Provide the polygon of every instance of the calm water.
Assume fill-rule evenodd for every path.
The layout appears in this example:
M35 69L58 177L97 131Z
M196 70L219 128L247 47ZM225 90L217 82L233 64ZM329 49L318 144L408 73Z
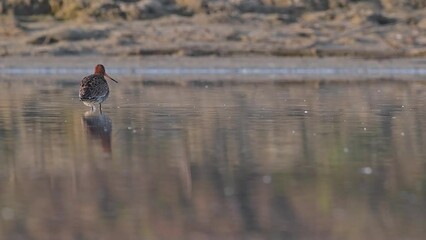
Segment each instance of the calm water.
M354 84L333 83L321 84L246 84L227 86L196 84L188 86L143 84L137 81L123 80L118 84L111 84L111 96L104 105L104 115L94 114L77 99L79 80L13 80L1 79L0 85L0 239L173 239L179 240L230 239L332 239L375 240L424 239L426 230L426 84L389 82Z

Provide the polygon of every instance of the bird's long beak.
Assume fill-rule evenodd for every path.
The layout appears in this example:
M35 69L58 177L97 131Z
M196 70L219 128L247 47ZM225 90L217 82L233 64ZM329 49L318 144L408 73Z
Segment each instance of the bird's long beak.
M119 83L117 81L112 78L107 74L105 72L104 76L105 76L111 80L117 83Z

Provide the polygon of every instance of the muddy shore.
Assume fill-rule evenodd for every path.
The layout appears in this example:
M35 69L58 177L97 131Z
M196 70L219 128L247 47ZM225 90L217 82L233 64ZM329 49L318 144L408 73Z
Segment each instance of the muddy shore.
M426 11L419 7L386 9L383 4L376 4L371 1L350 2L340 7L321 9L309 9L305 6L293 5L285 7L260 5L250 10L238 8L223 9L216 11L203 9L201 4L199 10L177 8L175 3L173 8L161 1L134 1L127 3L118 3L114 1L108 5L89 6L87 11L77 11L76 17L65 15L64 10L49 14L24 14L22 8L8 11L4 10L0 18L0 56L112 56L124 57L137 56L186 56L190 57L211 56L227 57L232 56L267 56L290 57L298 56L321 57L340 57L344 56L379 59L426 56ZM129 11L138 6L138 12L131 15Z

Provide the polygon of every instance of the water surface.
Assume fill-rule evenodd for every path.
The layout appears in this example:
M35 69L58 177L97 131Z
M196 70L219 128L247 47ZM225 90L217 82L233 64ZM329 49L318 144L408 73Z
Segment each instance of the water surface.
M226 85L190 84L185 86L148 84L136 81L122 81L118 84L112 84L110 97L104 105L103 115L92 113L77 99L79 81L59 78L54 81L38 79L0 79L0 234L3 239L261 239L423 239L426 233L426 126L426 85L418 82L335 83L241 84Z

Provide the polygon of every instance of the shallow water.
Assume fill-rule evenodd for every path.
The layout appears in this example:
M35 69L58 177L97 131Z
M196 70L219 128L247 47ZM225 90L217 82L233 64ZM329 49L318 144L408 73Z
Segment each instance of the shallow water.
M3 239L314 239L424 239L426 218L426 84L400 82L358 83L240 84L229 86L217 86L201 84L184 86L166 85L144 85L136 81L122 81L118 84L111 84L111 96L103 106L103 115L91 113L78 99L78 81L66 79L48 80L22 79L0 81L0 234Z
M276 77L281 78L291 76L309 77L313 76L318 77L335 77L354 76L381 77L385 77L389 78L401 76L421 77L426 75L426 70L421 66L407 66L403 67L387 66L370 66L353 66L337 67L327 66L289 67L241 67L155 67L116 67L108 68L108 72L112 74L118 74L122 76L129 76L133 77L146 76L150 77L161 76L169 76L173 77L180 76L195 76L199 77L214 76L261 76ZM91 69L86 68L66 67L0 67L0 74L5 75L16 75L20 76L25 75L72 75L76 75L91 72Z

